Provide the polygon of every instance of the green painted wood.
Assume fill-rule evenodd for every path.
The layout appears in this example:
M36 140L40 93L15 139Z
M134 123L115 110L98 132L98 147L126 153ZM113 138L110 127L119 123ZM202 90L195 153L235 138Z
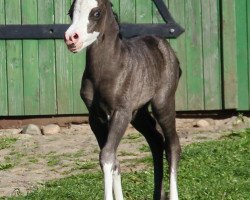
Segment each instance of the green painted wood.
M38 53L38 41L36 40L23 40L23 64L24 86L24 103L25 115L36 115L38 114L40 109L39 106L40 102L39 101L39 76ZM21 4L22 12L22 24L37 24L37 0L24 0L26 1L22 1L22 6Z
M3 39L2 41L0 40L0 79L0 97L1 101L0 106L0 116L7 116L8 114L8 99L7 82L7 78L6 59L6 43ZM4 0L0 0L0 24L5 24L5 9Z
M248 38L247 33L248 35L247 28L247 0L240 0L242 1L237 1L236 5L236 9L237 39L237 70L238 87L238 109L241 110L249 110L249 77L248 70L248 59L246 59L248 56L248 45L247 47Z
M248 0L235 1L231 0L191 0L187 1L177 0L164 0L174 17L187 31L176 40L171 40L171 45L177 53L183 72L177 92L176 97L177 110L181 111L196 110L212 110L236 108L240 110L250 110L250 4ZM70 53L62 40L44 40L0 41L0 97L1 101L0 110L0 116L36 115L77 114L88 113L79 95L82 75L85 64L85 52L75 55ZM5 24L5 14L7 24L22 24L34 24L66 23L70 20L66 15L72 0L49 1L29 0L0 0L0 24ZM165 23L150 0L112 0L115 10L122 22L135 23ZM220 27L220 1L222 6L222 19L223 23ZM222 44L223 55L220 51L220 43ZM220 41L220 28L222 32L222 41ZM222 81L224 87L222 91Z
M86 62L85 55L85 51L84 51L77 54L71 54L72 61L73 65L73 94L74 100L73 98L74 104L74 114L83 114L81 113L87 114L88 112L88 111L80 96L81 81L83 73L85 68Z
M40 114L43 115L57 114L56 95L56 91L55 58L55 42L52 40L40 40L39 43L39 63L40 85ZM38 23L41 24L53 24L54 22L54 5L53 1L49 0L44 0L42 1L38 1Z
M201 1L199 0L191 0L189 1L185 1L186 27L186 33L185 31L186 36L187 66L187 78L188 100L188 110L204 110L204 92L203 88L204 80L203 75L202 42L202 34Z
M136 1L134 0L128 0L124 1L120 1L120 16L121 22L126 23L135 23L136 15L135 16Z
M186 54L186 50L185 43L186 39L186 35L185 33L178 38L179 39L174 40L170 40L171 44L171 45L177 54L177 56L180 62L180 66L182 70L182 75L179 82L178 88L176 94L176 110L180 111L184 111L188 110L187 101L188 103L187 84L187 71ZM169 7L170 11L177 23L178 23L183 27L185 28L185 5L183 0L170 0L169 3Z
M12 116L24 115L24 108L23 85L23 79L22 56L22 41L7 41L6 43L7 61L8 93L8 101L9 115ZM21 11L20 0L7 0L9 1L5 1L6 23L7 24L20 24L21 22Z
M222 0L222 7L223 13L222 11L223 29L223 64L224 64L223 68L224 96L224 105L225 109L233 109L237 108L237 68L236 35L236 28L235 5L235 0Z
M69 114L73 113L73 92L72 87L73 89L73 84L72 77L73 79L72 68L72 64L70 56L71 56L63 40L57 40L55 41L56 61L56 74L57 96L57 104L58 114ZM62 24L69 23L69 16L67 15L68 11L71 1L67 0L62 0L60 1L55 1L55 23L58 24Z
M248 97L250 100L250 3L248 0L247 2L247 17L248 27L247 25L248 29L247 31L248 33L248 57L247 55L248 61L248 81L249 85L248 90L249 88L248 92L249 96ZM248 106L249 104L249 109L247 110L250 110L250 101L249 99Z
M85 105L80 96L81 81L84 70L85 69L86 61L85 51L83 51L77 54L69 53L71 52L67 51L67 55L69 59L69 65L73 66L72 67L72 98L71 96L73 103L73 112L69 114L86 114L89 112L88 111ZM113 5L117 8L118 7L119 9L119 4L118 0L114 0L114 3L112 0ZM73 0L71 0L72 3Z
M113 7L112 8L117 15L119 19L120 16L120 0L112 0Z
M153 15L152 11L153 7L152 9L152 1L146 0L147 1L143 0L136 0L136 23L152 23L153 19L152 18L152 13Z
M220 15L218 5L218 1L212 0L201 0L202 8L202 27L203 49L203 57L204 79L204 90L205 110L218 110L222 109L222 96L221 71L222 65L221 67L220 44Z

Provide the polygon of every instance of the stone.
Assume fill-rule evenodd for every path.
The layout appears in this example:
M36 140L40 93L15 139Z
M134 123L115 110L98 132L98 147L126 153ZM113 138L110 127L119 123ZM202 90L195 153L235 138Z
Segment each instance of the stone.
M40 128L37 126L33 124L30 124L28 125L23 128L21 133L23 134L32 135L40 135L42 134Z
M205 128L206 127L210 126L209 122L203 119L198 121L197 121L195 125L195 127Z
M42 129L42 133L45 135L49 135L58 134L60 131L61 130L59 126L55 124L51 124L49 125L43 126Z

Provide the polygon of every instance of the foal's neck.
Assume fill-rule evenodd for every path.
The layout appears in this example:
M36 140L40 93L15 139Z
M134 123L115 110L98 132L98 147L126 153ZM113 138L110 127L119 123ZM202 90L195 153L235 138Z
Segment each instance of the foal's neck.
M120 38L119 31L119 26L117 21L116 20L111 7L109 4L107 7L107 13L104 20L103 27L103 31L100 35L97 42L90 46L88 50L92 53L96 53L100 55L99 56L104 54L106 58L113 55L113 54L117 54L120 48L122 41Z

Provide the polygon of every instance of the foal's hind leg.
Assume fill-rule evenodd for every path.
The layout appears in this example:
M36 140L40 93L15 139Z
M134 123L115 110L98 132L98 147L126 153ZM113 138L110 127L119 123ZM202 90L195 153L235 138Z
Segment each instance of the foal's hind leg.
M163 188L163 158L164 144L162 135L156 130L156 121L152 118L147 109L147 107L144 107L138 111L133 121L132 120L132 125L140 132L143 134L147 141L150 147L152 153L154 164L154 200L164 200L166 199L165 194Z
M162 95L156 95L152 102L152 104L153 112L156 118L162 129L165 139L165 148L167 156L167 160L169 165L170 183L170 200L177 200L178 198L177 181L177 171L178 163L180 156L181 149L178 136L176 132L175 119L175 102L174 95L169 95L168 97L165 95L160 94Z

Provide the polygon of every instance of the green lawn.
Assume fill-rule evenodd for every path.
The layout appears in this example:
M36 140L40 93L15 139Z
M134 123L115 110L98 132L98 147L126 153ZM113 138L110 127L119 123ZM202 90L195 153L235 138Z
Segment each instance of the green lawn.
M250 199L250 129L244 132L238 133L234 133L220 140L189 145L183 149L182 158L179 171L179 194L181 200L187 199L200 200L245 200ZM31 193L25 197L12 198L15 199L28 199L40 200L50 199L48 200L58 199L62 200L65 199L98 200L103 199L102 178L102 173L87 173L46 183L43 187L38 190ZM152 200L153 177L152 168L148 169L150 170L123 174L123 189L126 200ZM142 162L148 163L148 159L141 159Z

